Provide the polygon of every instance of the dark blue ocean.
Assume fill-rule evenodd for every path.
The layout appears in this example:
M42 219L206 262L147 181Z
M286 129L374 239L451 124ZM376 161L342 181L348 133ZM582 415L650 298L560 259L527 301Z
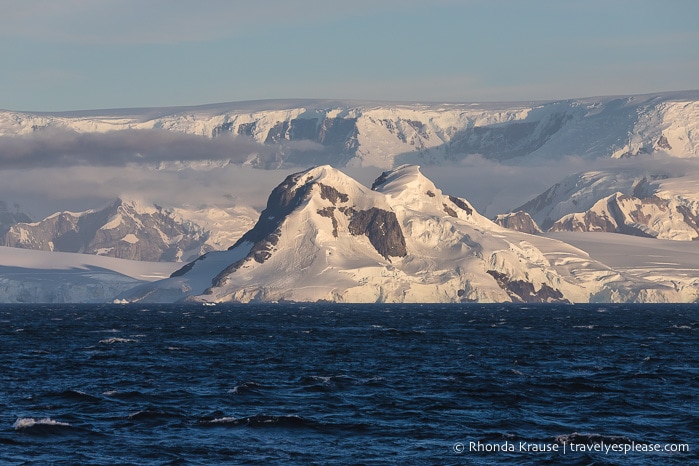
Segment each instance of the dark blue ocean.
M0 307L0 464L430 464L441 465L490 464L603 464L672 465L699 464L699 306L695 305L527 305L275 305L89 305L5 305Z

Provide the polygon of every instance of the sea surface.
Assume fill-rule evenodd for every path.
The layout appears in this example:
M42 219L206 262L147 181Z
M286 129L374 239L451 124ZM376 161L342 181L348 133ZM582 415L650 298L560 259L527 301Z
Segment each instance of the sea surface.
M336 305L188 305L0 305L0 464L301 464L454 464L600 464L671 465L699 464L699 305Z

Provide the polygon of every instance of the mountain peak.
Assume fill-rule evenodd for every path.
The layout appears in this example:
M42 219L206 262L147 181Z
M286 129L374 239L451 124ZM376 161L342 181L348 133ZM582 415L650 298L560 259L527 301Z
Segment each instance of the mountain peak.
M372 185L372 189L392 198L402 198L420 193L425 193L429 192L433 193L440 192L435 186L433 182L423 175L419 165L402 165L394 169L383 173Z

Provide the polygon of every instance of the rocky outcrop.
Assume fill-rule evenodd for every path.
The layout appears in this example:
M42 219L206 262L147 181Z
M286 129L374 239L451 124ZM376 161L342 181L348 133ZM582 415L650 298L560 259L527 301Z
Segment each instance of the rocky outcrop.
M336 208L334 207L324 207L326 208L316 210L318 214L324 217L330 218L332 223L333 228L332 233L335 238L339 237L338 236L338 221L335 216L335 212Z
M493 220L497 225L513 230L531 234L540 234L543 232L528 213L521 211L510 213L497 215Z
M529 282L521 280L512 280L505 274L492 270L486 272L491 275L502 289L511 297L513 302L540 303L570 303L565 299L560 291L551 287L544 282L539 290L535 290L534 285Z
M388 260L390 256L397 257L405 257L407 254L405 238L395 213L377 208L370 208L372 209L354 212L349 225L349 230L352 235L365 235L377 251L380 254Z

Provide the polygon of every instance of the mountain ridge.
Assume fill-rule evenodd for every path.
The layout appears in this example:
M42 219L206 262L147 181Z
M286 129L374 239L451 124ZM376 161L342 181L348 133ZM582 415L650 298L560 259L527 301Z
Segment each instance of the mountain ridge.
M551 158L572 155L587 157L629 157L655 153L679 157L699 157L699 90L638 95L574 99L540 102L490 103L400 103L292 99L288 100L256 101L188 107L57 113L0 112L0 136L28 135L46 128L96 133L124 130L165 130L212 138L225 134L248 139L275 152L273 157L262 157L251 149L247 158L233 160L262 168L329 164L336 167L353 166L372 166L388 169L407 163L435 164L452 163L472 154L503 161L531 157ZM290 143L310 142L317 144L313 148L295 147Z

